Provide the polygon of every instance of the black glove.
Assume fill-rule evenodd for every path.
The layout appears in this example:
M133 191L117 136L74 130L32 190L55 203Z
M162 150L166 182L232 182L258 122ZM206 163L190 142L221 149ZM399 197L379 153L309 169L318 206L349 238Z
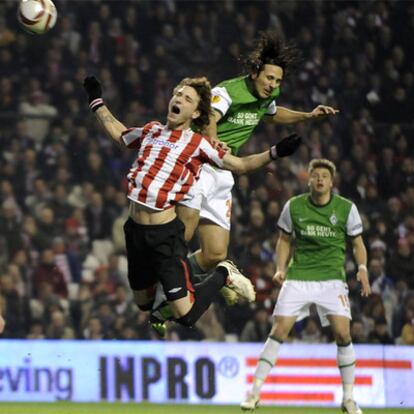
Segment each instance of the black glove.
M269 149L270 156L274 161L278 158L292 155L298 149L302 142L302 138L295 133L294 133L282 139L278 144L274 145Z
M95 112L99 107L103 105L102 94L102 88L100 83L95 76L89 76L84 79L83 86L88 96L88 100L90 108Z

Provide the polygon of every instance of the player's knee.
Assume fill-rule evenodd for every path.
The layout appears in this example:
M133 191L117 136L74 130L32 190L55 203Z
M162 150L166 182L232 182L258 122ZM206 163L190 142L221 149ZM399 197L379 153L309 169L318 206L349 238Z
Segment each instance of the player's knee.
M289 332L280 325L274 325L271 330L270 335L271 337L276 339L280 342L285 342L288 337Z
M211 267L215 266L215 265L224 260L227 258L227 250L228 249L225 248L221 249L209 249L204 252L203 251L204 258L203 256L204 262L204 263Z
M194 325L198 319L198 318L195 312L191 311L194 309L192 308L191 310L184 315L175 319L176 322L187 327L191 327L194 326Z
M336 332L335 335L335 340L337 344L338 345L342 346L350 344L353 341L349 332Z

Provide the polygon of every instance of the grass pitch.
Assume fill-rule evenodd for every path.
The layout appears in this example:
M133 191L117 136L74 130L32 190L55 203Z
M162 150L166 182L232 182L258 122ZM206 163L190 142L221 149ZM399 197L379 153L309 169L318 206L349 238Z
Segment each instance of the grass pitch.
M231 406L193 405L159 404L142 403L138 404L106 403L94 403L87 404L77 403L60 402L56 403L0 403L0 414L237 414L243 413L238 406ZM341 414L340 408L301 407L260 407L256 414ZM414 414L414 409L364 409L364 414Z

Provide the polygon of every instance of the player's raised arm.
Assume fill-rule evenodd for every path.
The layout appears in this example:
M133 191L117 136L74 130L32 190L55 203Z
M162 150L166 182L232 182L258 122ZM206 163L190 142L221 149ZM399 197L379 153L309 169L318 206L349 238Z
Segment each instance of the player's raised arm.
M121 137L122 133L127 130L126 126L114 117L102 100L102 88L100 83L96 77L92 76L84 78L84 87L88 96L89 104L90 108L95 114L107 135L119 144L124 145L124 143Z
M301 137L295 134L291 134L290 136L284 138L277 144L272 146L269 150L259 154L256 154L241 158L232 155L228 152L223 158L223 168L234 172L238 174L244 174L259 169L273 160L292 155L297 150L301 143Z
M271 123L286 124L290 124L308 120L316 119L324 116L335 115L339 112L339 110L329 106L323 105L319 105L310 112L305 112L292 110L284 107L278 106L277 111L275 115L266 116L265 119L266 121Z

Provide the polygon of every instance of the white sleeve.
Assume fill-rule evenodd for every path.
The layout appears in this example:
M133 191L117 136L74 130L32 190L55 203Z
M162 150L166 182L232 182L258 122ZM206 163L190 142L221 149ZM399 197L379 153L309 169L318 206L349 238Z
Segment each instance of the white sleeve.
M293 233L293 225L291 216L290 211L290 200L285 203L285 204L280 215L279 219L277 223L277 226L285 232L289 234Z
M138 127L136 128L130 128L124 131L121 136L123 141L127 147L132 148L139 147L140 145L140 139L142 135L144 127Z
M353 203L349 214L348 217L346 225L346 231L348 236L357 236L363 233L363 228L362 221L356 206Z
M277 107L276 102L274 99L269 105L266 112L266 115L275 115L277 111Z
M231 105L232 101L232 100L226 89L222 87L214 87L212 90L212 95L211 104L212 108L216 110L221 113L222 116L224 116L228 110Z

